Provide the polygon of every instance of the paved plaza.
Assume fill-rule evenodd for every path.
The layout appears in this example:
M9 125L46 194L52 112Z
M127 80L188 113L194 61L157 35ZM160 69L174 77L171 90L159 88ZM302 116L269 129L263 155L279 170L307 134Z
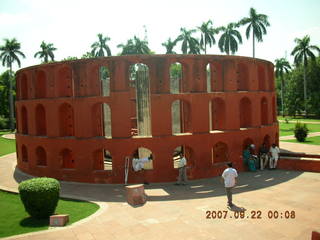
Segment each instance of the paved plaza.
M70 240L93 239L121 239L125 240L138 239L185 239L209 240L218 239L256 240L271 239L283 240L285 239L296 240L311 239L312 230L320 231L320 209L319 205L320 193L320 173L279 170L272 171L267 170L254 172L240 172L238 185L234 190L233 196L236 207L232 209L227 209L224 189L219 177L208 179L192 181L186 186L176 186L172 183L161 183L146 185L148 200L144 206L132 207L126 203L124 185L83 184L79 183L61 182L62 189L61 196L94 201L102 207L98 212L86 219L67 227L57 228L39 232L10 237L7 239L45 240L58 239ZM15 154L10 154L0 158L0 188L17 192L18 182L29 177L15 168ZM281 148L285 148L290 151L291 143L281 143ZM311 146L309 151L320 152L320 146ZM244 215L239 214L239 210L244 210Z

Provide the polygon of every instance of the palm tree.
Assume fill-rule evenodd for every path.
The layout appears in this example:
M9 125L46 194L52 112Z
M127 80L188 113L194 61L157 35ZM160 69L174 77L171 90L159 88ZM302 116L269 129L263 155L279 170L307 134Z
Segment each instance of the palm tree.
M248 24L248 26L246 30L246 38L249 39L250 35L250 31L252 31L253 49L253 59L255 56L255 39L256 37L258 42L262 42L263 40L262 36L266 34L267 33L266 28L266 27L271 25L268 21L268 16L263 14L258 14L254 8L250 8L250 13L249 11L250 16L248 17L243 18L240 22L241 25L245 25Z
M0 46L0 52L1 50L0 56L0 60L2 60L2 65L5 66L9 67L11 76L9 82L9 106L10 116L9 114L10 128L12 132L14 129L14 110L13 97L12 88L13 84L12 82L13 78L12 65L16 61L19 67L21 66L20 60L18 56L25 58L25 56L20 50L21 44L14 38L12 39L4 39L5 43L3 46Z
M173 49L176 45L177 41L176 43L176 40L172 41L170 37L166 42L162 43L162 47L163 45L166 49L166 54L176 54L175 50L174 52Z
M275 70L276 77L279 77L281 81L281 99L282 115L284 118L284 93L283 95L284 89L284 79L283 77L284 73L288 73L291 68L291 67L288 61L285 58L275 59L275 66L276 72Z
M208 22L203 22L201 26L198 27L198 29L201 33L200 46L204 51L205 55L206 54L207 46L208 44L210 48L214 43L215 45L216 41L213 35L218 33L217 29L214 29L212 26L212 21L210 20L206 21Z
M181 49L183 54L200 54L200 46L199 41L195 38L191 36L192 34L193 33L197 31L195 29L189 30L184 29L186 28L182 28L180 29L181 33L177 38L175 41L177 42L182 41ZM189 52L188 50L189 48Z
M233 54L238 50L238 42L241 43L242 43L242 38L240 32L234 29L239 26L238 25L234 23L230 23L226 26L228 27L220 27L219 30L223 31L223 33L220 37L218 44L219 47L221 52L226 52L228 56L229 55L231 50L232 55Z
M54 47L52 43L48 43L48 44L43 41L42 42L40 46L41 50L41 51L36 52L34 56L35 57L39 56L39 58L43 58L45 60L42 62L46 63L50 62L48 60L50 56L52 62L53 60L54 62L54 55L53 51L57 50L58 49Z
M142 40L136 36L135 35L133 39L129 39L126 44L121 44L117 45L118 48L122 48L122 51L120 55L124 55L141 54L150 54L151 52L148 46L148 41L146 40Z
M106 36L107 37L102 37L104 36L100 33L96 36L98 36L98 41L93 43L91 46L92 49L91 54L96 57L104 57L105 55L105 50L107 54L107 56L111 56L111 51L109 47L106 43L106 42L110 40L110 38Z
M295 38L295 43L297 44L291 53L294 57L294 63L299 66L302 62L303 64L304 73L303 71L304 83L304 97L305 113L306 118L307 116L307 88L306 73L306 69L308 61L308 57L309 59L310 57L313 62L316 58L312 51L312 50L316 50L319 54L320 52L320 48L314 45L310 45L310 37L307 35L301 39Z

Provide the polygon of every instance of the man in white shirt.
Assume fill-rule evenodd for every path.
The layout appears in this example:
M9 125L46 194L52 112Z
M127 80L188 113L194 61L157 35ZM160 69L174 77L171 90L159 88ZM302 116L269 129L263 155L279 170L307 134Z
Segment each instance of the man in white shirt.
M179 170L178 183L177 181L176 185L186 185L187 177L186 168L187 164L187 161L183 153L180 154L180 159L178 165Z
M228 206L231 207L233 206L232 199L232 189L236 184L237 180L236 179L238 176L236 169L232 168L232 162L228 162L230 163L227 163L228 168L224 170L224 171L222 175L222 179L223 177L225 187L228 200Z
M280 149L275 145L277 144L272 144L272 146L271 146L269 151L271 156L269 163L270 170L271 169L275 169L277 165L277 162L279 158Z

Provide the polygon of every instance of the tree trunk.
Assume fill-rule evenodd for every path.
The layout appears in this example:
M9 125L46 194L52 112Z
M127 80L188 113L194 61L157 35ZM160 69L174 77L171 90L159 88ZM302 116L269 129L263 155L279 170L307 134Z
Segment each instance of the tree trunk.
M281 73L281 100L282 114L283 118L285 116L284 113L284 96L283 91L284 93L284 88L283 77Z
M305 114L306 119L308 115L307 110L307 89L306 74L306 60L304 57L304 69L303 73L304 81L304 102Z
M15 128L14 123L14 114L13 97L12 91L13 87L11 74L12 72L12 63L10 63L10 67L9 80L9 118L10 126L10 130L13 132Z

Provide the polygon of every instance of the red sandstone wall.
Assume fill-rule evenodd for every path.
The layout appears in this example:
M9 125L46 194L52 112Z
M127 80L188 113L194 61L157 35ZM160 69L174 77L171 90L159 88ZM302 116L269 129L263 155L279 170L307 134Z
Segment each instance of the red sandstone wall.
M270 62L251 58L208 55L138 55L73 61L40 65L20 70L17 74L17 100L16 104L18 131L16 135L17 141L18 167L25 172L38 176L49 176L69 181L115 183L124 183L124 162L126 156L130 156L139 147L145 147L153 152L153 169L145 172L146 181L154 182L175 181L178 173L173 167L172 154L177 146L184 145L190 149L188 155L190 168L188 174L190 179L206 178L220 174L224 166L220 164L227 160L234 162L237 169L242 170L242 152L244 143L252 142L259 146L265 140L278 143L278 125L276 119L276 111L273 66ZM152 137L146 138L132 137L132 114L136 114L132 104L132 93L129 86L129 66L136 63L145 63L149 68L151 100L151 119ZM171 103L178 99L183 100L189 107L188 129L191 133L187 135L172 136ZM107 103L111 110L112 138L104 138L102 133L98 134L100 128L101 112L97 111L97 104ZM169 74L170 64L180 62L183 70L182 85L183 92L179 94L170 94L170 79ZM100 149L107 149L112 156L112 171L95 170L97 154L94 152ZM99 66L106 66L110 72L110 96L105 97L101 96L101 83L99 77ZM212 162L215 146L225 146L226 158L214 158L219 162ZM212 92L207 92L206 65L210 63ZM213 101L212 121L218 131L210 132L209 103ZM139 182L142 174L129 171L129 182Z

